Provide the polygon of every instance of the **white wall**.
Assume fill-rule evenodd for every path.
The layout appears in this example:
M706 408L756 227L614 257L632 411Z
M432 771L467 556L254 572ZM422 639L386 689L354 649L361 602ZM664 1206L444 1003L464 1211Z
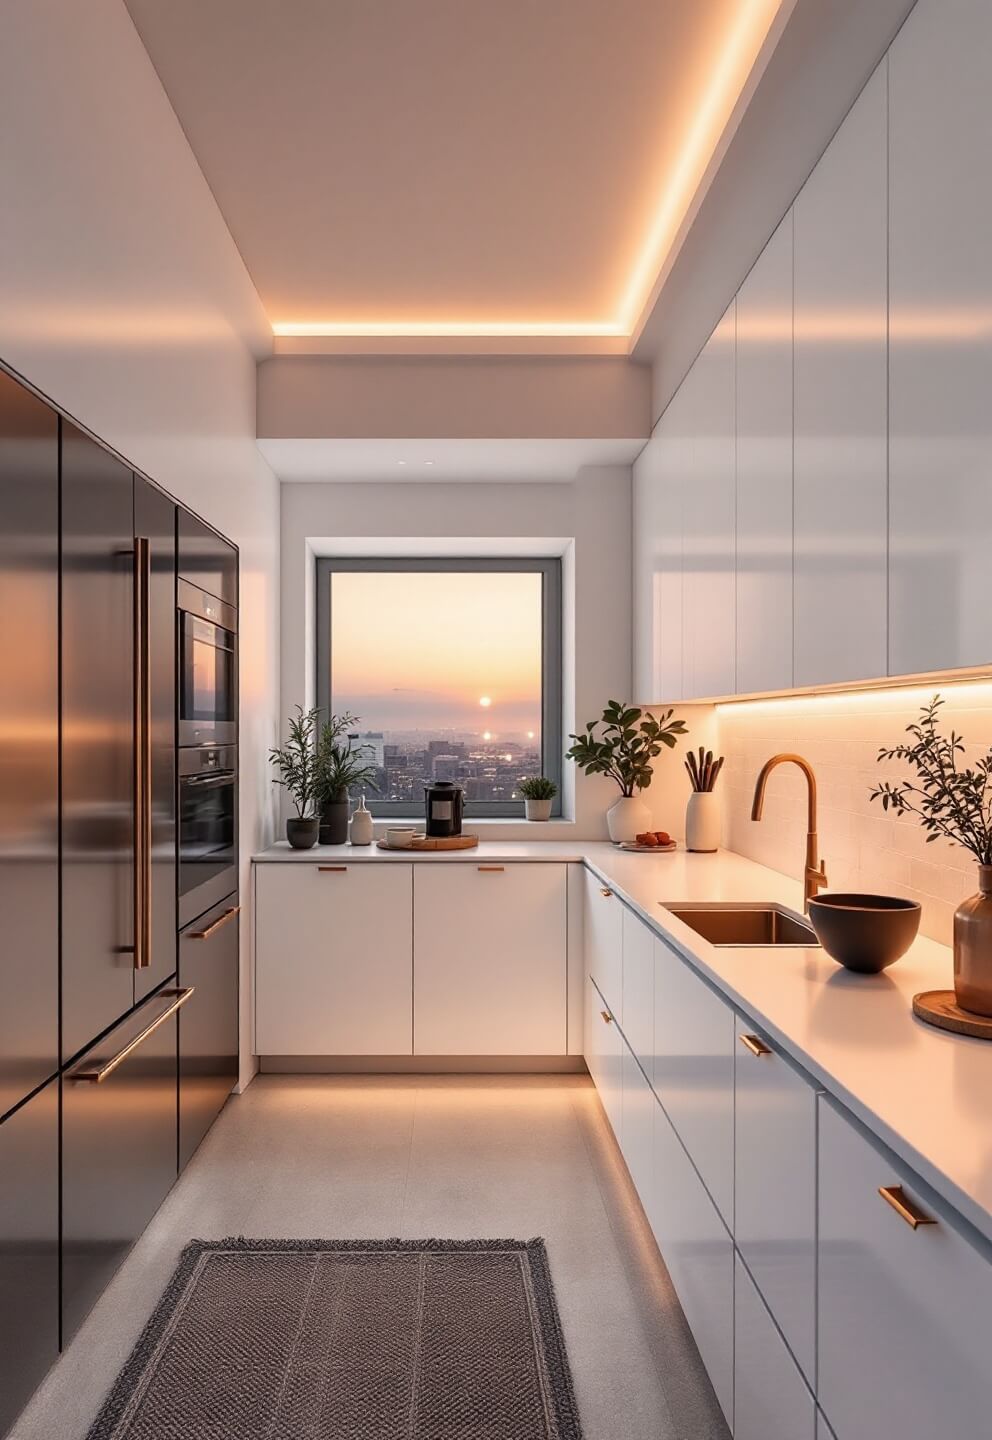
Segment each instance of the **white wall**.
M314 670L312 626L308 606L314 551L328 553L349 539L369 539L365 554L375 553L375 541L437 539L438 549L462 538L472 543L472 554L485 553L479 541L491 538L493 554L508 553L513 542L548 540L548 554L568 548L564 576L566 592L573 585L574 607L564 626L566 731L598 715L609 698L626 699L630 684L631 614L631 481L629 467L586 467L571 484L433 484L384 482L284 484L282 490L281 692L283 717L298 703L312 703ZM616 793L608 781L577 776L569 765L565 783L575 785L573 835L588 837L606 834L604 812ZM527 833L522 823L486 826L487 836Z
M276 731L278 588L278 485L255 447L255 365L271 338L254 288L121 0L6 0L0 49L0 358L139 468L237 542L241 549L242 770L241 831L243 895L248 893L248 857L273 833L274 805L263 756ZM244 924L242 957L242 1055L249 1056L248 924Z

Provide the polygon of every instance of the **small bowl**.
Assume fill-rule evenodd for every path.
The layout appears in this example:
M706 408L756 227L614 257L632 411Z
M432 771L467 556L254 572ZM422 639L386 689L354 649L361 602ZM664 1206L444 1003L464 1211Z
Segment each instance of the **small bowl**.
M891 896L837 892L822 895L809 901L810 921L824 949L833 959L850 970L861 973L879 973L899 959L910 947L917 935L921 916L920 903Z
M412 844L417 828L412 827L391 827L386 829L385 836L387 844L392 848L409 848Z

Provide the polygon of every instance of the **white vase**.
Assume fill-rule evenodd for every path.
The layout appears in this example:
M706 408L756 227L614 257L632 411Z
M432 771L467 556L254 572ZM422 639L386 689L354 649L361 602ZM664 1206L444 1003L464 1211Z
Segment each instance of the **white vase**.
M525 818L529 821L549 821L551 813L552 798L525 798Z
M688 851L703 852L714 852L719 848L720 836L720 813L718 796L714 791L704 792L693 791L689 798L686 815L686 847Z
M648 830L650 821L650 812L646 804L639 796L629 797L622 796L607 810L607 821L610 838L614 843L633 842L637 834Z

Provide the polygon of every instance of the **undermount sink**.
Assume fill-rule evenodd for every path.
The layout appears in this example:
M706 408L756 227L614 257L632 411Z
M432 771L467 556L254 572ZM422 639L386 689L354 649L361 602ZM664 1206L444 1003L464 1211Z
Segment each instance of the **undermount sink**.
M808 922L784 907L774 903L750 902L684 902L667 905L661 902L668 911L716 947L802 947L819 946L819 941Z

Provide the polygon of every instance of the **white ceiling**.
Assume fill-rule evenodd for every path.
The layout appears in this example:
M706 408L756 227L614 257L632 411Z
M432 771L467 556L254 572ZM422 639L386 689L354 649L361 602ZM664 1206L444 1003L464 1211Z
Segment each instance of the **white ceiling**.
M644 439L577 440L573 439L435 439L431 440L359 439L259 439L256 444L280 481L500 482L570 482L583 466L631 464L645 444Z

